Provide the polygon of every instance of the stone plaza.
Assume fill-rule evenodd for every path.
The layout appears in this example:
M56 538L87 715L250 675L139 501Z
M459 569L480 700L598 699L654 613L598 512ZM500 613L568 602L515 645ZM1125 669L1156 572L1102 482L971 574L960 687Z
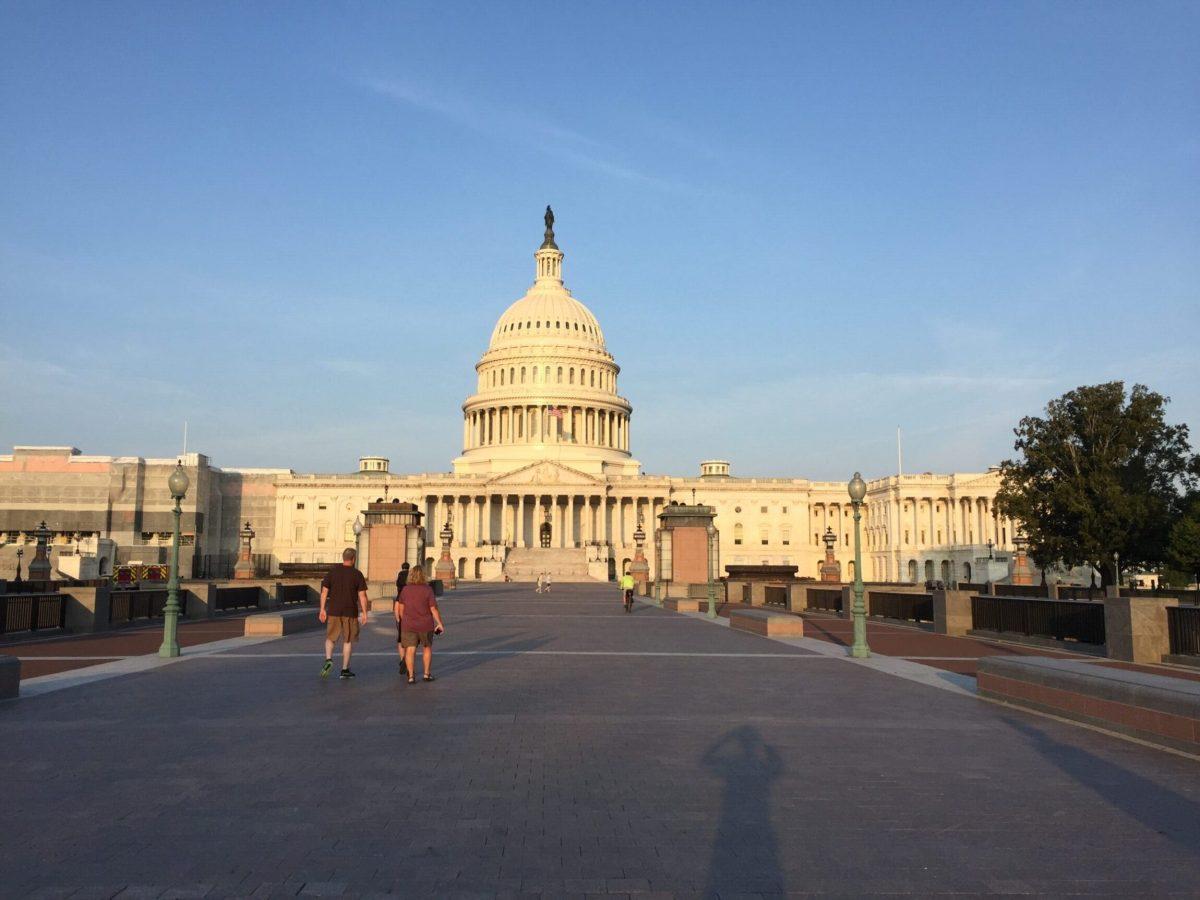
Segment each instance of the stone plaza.
M968 640L896 628L872 632L873 643L892 655L852 661L836 636L769 638L730 629L726 618L670 612L640 601L628 616L610 585L557 585L545 596L525 584L467 585L441 598L449 632L435 646L436 683L408 685L396 673L394 626L375 614L357 656L355 682L319 679L320 634L312 631L265 641L213 633L172 662L141 656L100 636L5 648L27 659L93 654L92 666L28 679L19 699L0 704L0 731L4 736L0 892L4 897L523 896L1008 895L1195 896L1200 879L1200 767L1194 758L979 699L969 678L934 657L961 654ZM810 636L834 631L840 619L806 618Z

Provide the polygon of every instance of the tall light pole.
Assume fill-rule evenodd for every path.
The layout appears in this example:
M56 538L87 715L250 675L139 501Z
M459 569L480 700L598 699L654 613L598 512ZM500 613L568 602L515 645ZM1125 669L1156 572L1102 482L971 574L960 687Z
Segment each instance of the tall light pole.
M355 541L356 565L361 565L360 537L364 527L361 517L357 515L352 527Z
M189 479L180 461L168 480L168 487L175 502L173 511L174 523L170 571L167 588L168 592L167 599L164 609L164 629L163 640L158 653L162 657L176 657L180 655L180 649L177 638L178 619L180 610L179 597L179 561L181 502L185 495L189 485Z
M716 529L710 522L706 527L707 539L708 572L707 585L707 596L708 604L707 617L711 619L717 618L716 602L716 589L714 579L714 570L716 566L715 551Z
M853 600L851 610L853 625L853 643L851 649L851 656L857 658L866 658L870 656L866 633L866 614L863 600L864 590L862 578L860 530L861 505L866 493L866 485L859 472L855 472L847 487L852 502L854 525L854 551L855 571L853 587Z

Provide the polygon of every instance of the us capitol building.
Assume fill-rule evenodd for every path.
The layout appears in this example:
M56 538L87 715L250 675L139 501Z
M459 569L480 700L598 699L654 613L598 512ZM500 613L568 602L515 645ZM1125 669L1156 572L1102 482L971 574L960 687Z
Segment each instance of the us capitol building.
M424 513L430 562L438 555L438 533L448 522L453 533L451 555L460 579L530 579L549 569L563 581L613 578L634 558L637 525L652 536L657 514L666 504L700 502L715 507L722 564L786 564L799 566L799 576L817 578L829 544L847 579L853 575L853 521L845 482L734 477L729 460L704 460L694 477L646 475L632 453L632 405L620 392L620 367L609 351L598 319L563 285L563 260L548 207L544 241L535 253L535 280L526 293L502 313L476 369L475 389L462 406L462 450L449 473L398 474L383 456L360 457L357 473L300 474L288 469L217 468L200 452L183 456L192 486L184 504L184 538L196 577L228 577L237 556L239 532L247 522L253 530L255 566L265 576L288 562L334 562L355 539L354 524L373 501L412 503ZM117 562L164 562L171 531L167 476L176 459L88 456L71 447L20 446L0 458L0 577L13 575L17 549L29 544L41 519L53 533L54 565L65 573L82 570L90 557L101 570ZM1000 476L993 470L982 473L893 475L869 481L863 520L864 578L871 581L974 580L1005 577L1015 528L992 507Z

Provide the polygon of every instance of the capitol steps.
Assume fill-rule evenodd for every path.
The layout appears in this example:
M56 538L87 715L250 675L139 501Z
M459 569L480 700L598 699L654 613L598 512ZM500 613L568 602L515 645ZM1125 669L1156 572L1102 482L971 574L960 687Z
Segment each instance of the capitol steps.
M535 582L541 573L548 573L553 582L595 582L588 574L588 566L585 548L514 548L508 553L504 567L505 573L512 582Z

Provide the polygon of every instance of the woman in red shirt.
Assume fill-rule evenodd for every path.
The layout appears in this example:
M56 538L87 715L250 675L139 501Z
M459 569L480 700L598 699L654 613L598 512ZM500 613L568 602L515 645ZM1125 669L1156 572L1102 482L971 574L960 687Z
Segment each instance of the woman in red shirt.
M433 635L444 633L444 627L434 593L427 580L422 566L416 565L409 570L407 582L401 591L397 602L394 606L398 625L401 629L400 642L404 650L409 684L415 683L415 656L417 646L423 647L424 682L434 681L431 671Z

